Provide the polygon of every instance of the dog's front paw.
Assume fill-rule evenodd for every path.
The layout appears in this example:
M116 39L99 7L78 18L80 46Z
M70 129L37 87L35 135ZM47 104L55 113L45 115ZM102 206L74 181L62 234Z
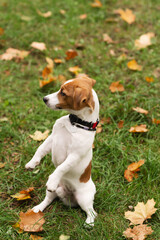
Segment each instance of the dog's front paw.
M26 169L34 169L39 163L38 159L37 161L33 160L30 160L25 166Z
M58 181L57 181L52 178L50 176L46 184L46 186L48 191L52 192L56 191L56 190L58 186Z

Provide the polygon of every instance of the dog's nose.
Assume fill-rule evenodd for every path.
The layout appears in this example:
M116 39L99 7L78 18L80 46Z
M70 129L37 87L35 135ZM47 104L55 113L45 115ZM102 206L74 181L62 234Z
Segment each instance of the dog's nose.
M48 100L48 98L46 97L44 97L43 100L46 104Z

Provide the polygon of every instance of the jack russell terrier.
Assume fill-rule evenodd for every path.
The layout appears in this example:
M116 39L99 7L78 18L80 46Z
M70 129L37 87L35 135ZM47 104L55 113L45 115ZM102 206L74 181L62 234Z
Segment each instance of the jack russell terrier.
M88 77L84 74L80 74L74 79L66 81L61 87L59 91L44 97L43 99L46 105L53 110L62 109L66 110L71 114L62 117L55 122L51 135L40 145L32 159L24 166L28 169L32 169L39 164L41 160L47 153L52 152L52 161L56 169L49 177L45 187L47 187L45 199L38 205L33 208L33 212L43 211L57 196L63 201L65 205L74 206L78 205L86 212L87 216L85 223L90 226L94 226L94 220L97 215L93 207L93 202L96 191L95 185L91 178L92 145L94 140L99 117L99 101L96 93L92 88L96 82L96 81Z

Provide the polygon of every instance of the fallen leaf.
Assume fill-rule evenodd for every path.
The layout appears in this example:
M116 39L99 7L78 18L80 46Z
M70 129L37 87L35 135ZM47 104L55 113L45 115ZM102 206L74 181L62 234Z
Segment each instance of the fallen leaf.
M5 61L10 60L12 60L14 58L19 59L23 59L28 56L29 52L29 51L20 50L12 48L8 48L4 54L0 55L0 59L3 60L7 60Z
M98 0L95 0L92 4L91 2L91 6L97 8L98 8L102 7L102 3Z
M130 128L129 132L148 132L148 128L147 130L146 125L142 124L138 126L139 125L137 125Z
M154 79L151 77L146 77L145 80L150 83L150 82L154 82Z
M159 124L160 124L160 120L158 120L154 118L152 119L152 123Z
M132 108L133 110L140 113L145 114L147 115L148 113L148 111L139 107L135 107L137 108Z
M4 167L6 163L2 163L1 161L0 165L0 169Z
M1 119L0 117L0 122L5 122L10 120L6 117L2 117Z
M66 13L66 11L62 9L61 8L59 12L63 15L67 14Z
M109 88L112 93L113 93L117 91L121 92L125 90L122 84L118 83L121 81L116 81L118 82L112 82L112 83Z
M138 168L139 170L139 167L143 165L145 161L142 159L137 162L132 163L128 166L127 170L128 168L128 170L133 172L138 170L139 171Z
M78 57L78 55L77 51L70 49L69 50L68 49L66 53L67 57L66 55L66 60L69 60L75 58L77 55Z
M143 240L147 237L145 236L152 234L153 231L151 227L148 227L148 226L144 224L145 225L142 225L134 226L133 229L129 228L125 229L127 230L123 232L123 235L127 238L132 238L132 240Z
M20 18L22 19L20 20L27 21L28 22L32 20L32 17L22 15Z
M19 221L13 225L11 226L19 232L17 233L23 233L23 231L24 230L20 229L20 225L19 222L21 221Z
M45 67L42 72L42 75L43 79L47 79L50 74L51 74L52 70L51 68Z
M54 67L54 63L52 59L48 57L46 57L46 62L48 63L47 67L51 69L55 68Z
M102 132L103 128L102 130L102 126L100 122L97 127L96 132L97 134Z
M33 135L29 135L33 140L40 141L44 140L48 137L49 131L50 130L46 130L43 134L41 131L36 131Z
M111 50L110 48L109 53L111 56L115 56L116 55L114 50L112 48Z
M127 170L124 171L124 178L129 182L133 181L133 178L137 178L138 176L138 174L134 172L132 172L127 169Z
M125 212L125 218L131 221L131 224L143 224L143 223L146 219L150 219L152 214L153 215L156 211L158 209L154 208L155 204L155 202L153 198L149 200L148 200L146 204L145 204L142 202L138 202L138 204L134 207L134 211L129 211Z
M126 60L127 59L127 55L124 53L120 55L117 59L117 63L120 63Z
M31 240L35 240L42 239L44 238L36 235L31 234L30 237Z
M133 24L131 23L135 22L135 18L136 18L132 11L133 10L128 9L124 10L120 9L118 9L114 11L114 13L119 14L120 14L120 17L129 24Z
M62 59L55 58L54 61L56 64L60 64L63 63Z
M41 51L42 51L46 50L46 46L45 43L41 42L32 42L31 44L31 48L32 47Z
M60 76L59 74L57 80L61 82L62 83L63 83L67 80L65 76L60 74Z
M39 84L40 88L41 88L52 82L56 81L58 79L56 77L50 76L49 75L48 79L44 80L39 80Z
M105 33L104 35L103 33L103 41L108 43L109 44L115 43L109 35Z
M136 70L141 71L142 70L142 66L141 65L137 65L139 64L135 61L137 60L132 60L128 62L127 65L129 69L136 71Z
M70 238L71 237L63 234L61 236L60 234L59 240L69 240Z
M3 35L4 33L4 29L0 27L0 35Z
M20 223L19 221L20 229L21 229L27 232L38 232L43 231L43 226L42 226L45 222L44 218L44 214L40 211L38 213L34 213L33 210L29 209L26 213L20 212Z
M87 14L83 14L78 17L82 20L83 20L87 18Z
M73 66L75 67L70 67L68 70L76 75L80 73L81 71L82 73L82 69L78 66Z
M133 181L133 178L137 178L138 176L137 171L140 171L139 167L143 165L144 164L144 160L140 160L137 162L135 162L129 165L125 171L124 174L124 178L129 182Z
M119 129L123 128L124 122L123 120L120 120L119 124L118 122L118 127Z
M149 32L149 33L141 35L139 39L135 40L135 47L138 49L146 48L147 47L151 45L152 45L151 39L156 36L155 35L153 32Z
M153 71L153 75L157 78L159 78L160 76L160 68L159 67L157 68Z
M49 11L45 13L43 13L39 10L37 10L38 15L39 15L45 18L51 17L52 13L53 12Z
M11 195L12 198L16 198L18 201L21 200L25 200L31 198L31 197L29 193L34 190L34 187L31 187L26 190L23 190L19 192L14 195Z

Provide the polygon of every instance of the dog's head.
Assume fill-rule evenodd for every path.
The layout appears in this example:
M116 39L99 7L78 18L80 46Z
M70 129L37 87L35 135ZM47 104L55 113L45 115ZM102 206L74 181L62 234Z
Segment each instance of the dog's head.
M69 80L67 81L63 84L58 92L48 95L43 98L44 101L48 107L54 110L59 109L72 110L77 111L82 109L86 107L90 108L93 111L95 103L94 102L92 92L92 88L96 82L95 80L88 77L84 74L79 74L75 79Z

